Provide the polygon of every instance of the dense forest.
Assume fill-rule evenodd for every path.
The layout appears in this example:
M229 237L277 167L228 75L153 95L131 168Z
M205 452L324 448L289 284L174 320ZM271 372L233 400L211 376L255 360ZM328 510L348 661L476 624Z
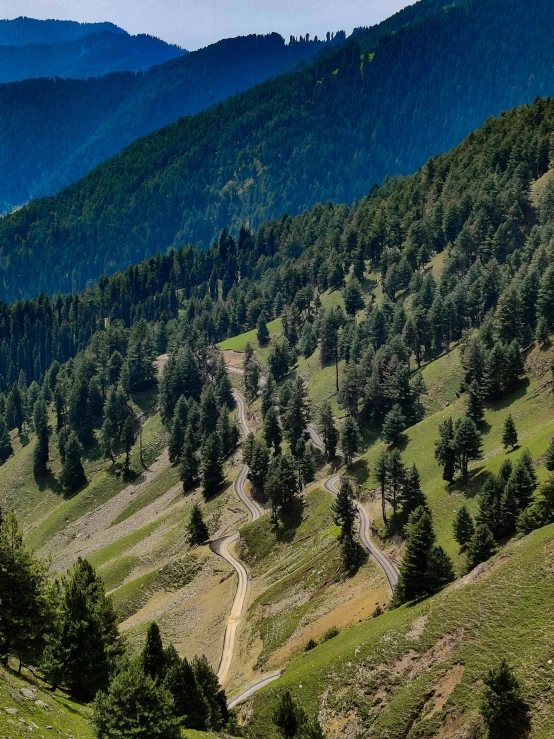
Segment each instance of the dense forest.
M151 254L196 241L206 247L224 226L236 234L242 223L252 228L270 217L287 212L293 214L328 198L352 203L386 175L413 170L433 154L454 144L491 114L550 91L553 82L550 54L553 7L542 0L529 3L523 16L516 1L487 0L446 9L380 40L374 58L363 57L363 32L357 35L358 41L320 59L302 71L269 81L208 111L183 120L137 142L55 198L37 201L0 222L2 297L8 300L31 294L79 289L102 273L110 273Z
M84 80L66 79L46 79L48 68L43 66L40 78L0 86L0 104L4 113L0 125L0 203L4 202L4 211L11 205L19 205L33 197L57 192L64 186L80 178L96 165L114 155L138 138L186 115L190 115L288 69L326 47L323 42L304 40L286 44L278 34L223 40L207 47L156 66L143 73L122 72ZM329 49L344 38L342 34L334 37Z
M84 23L74 21L54 20L40 20L22 16L11 20L4 19L0 21L0 46L24 46L32 44L53 44L71 41L77 41L92 35L96 35L106 32L123 35L127 35L126 31L110 22Z

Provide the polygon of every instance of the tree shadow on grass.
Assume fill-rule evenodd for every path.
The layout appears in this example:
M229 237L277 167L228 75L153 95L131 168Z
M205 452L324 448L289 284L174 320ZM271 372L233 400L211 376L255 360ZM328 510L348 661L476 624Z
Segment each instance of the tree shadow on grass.
M368 480L370 474L370 470L369 465L366 459L360 458L351 464L348 468L348 472L349 476L353 478L358 485L360 485Z
M491 473L482 466L470 471L468 477L467 484L460 478L449 484L446 489L449 494L454 492L461 493L470 500L480 493L486 480Z
M38 489L42 492L49 491L62 496L64 492L59 482L50 470L47 470L39 475L35 475L35 479Z
M292 503L291 510L286 512L274 525L274 532L279 543L289 543L294 540L297 530L302 523L305 504L304 498L296 497Z
M500 399L487 402L485 407L491 410L498 411L509 408L513 403L527 395L530 384L529 378L525 377L519 384L517 388L510 394Z

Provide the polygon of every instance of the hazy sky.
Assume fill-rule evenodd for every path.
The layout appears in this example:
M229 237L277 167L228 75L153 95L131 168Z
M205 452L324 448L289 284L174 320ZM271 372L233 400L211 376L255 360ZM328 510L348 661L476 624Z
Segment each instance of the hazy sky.
M356 26L371 25L384 19L415 0L300 0L0 0L0 18L14 18L21 15L42 19L53 18L83 21L110 21L124 28L132 34L149 33L192 50L221 39L251 33L280 32L286 39L290 35L324 35L326 31L345 30L348 34Z

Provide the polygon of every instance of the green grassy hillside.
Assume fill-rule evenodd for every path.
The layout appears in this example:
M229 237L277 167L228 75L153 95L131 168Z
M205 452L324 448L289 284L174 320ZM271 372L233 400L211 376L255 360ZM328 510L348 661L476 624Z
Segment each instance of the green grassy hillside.
M478 711L484 673L504 656L514 665L532 711L532 738L547 739L554 733L552 662L554 651L554 618L551 607L554 591L552 571L554 546L554 526L548 526L511 545L491 561L433 598L410 607L405 606L360 624L293 661L281 679L253 698L254 720L249 736L258 739L277 736L269 717L281 690L287 687L309 712L318 714L329 737L358 736L393 739L477 737L481 726Z

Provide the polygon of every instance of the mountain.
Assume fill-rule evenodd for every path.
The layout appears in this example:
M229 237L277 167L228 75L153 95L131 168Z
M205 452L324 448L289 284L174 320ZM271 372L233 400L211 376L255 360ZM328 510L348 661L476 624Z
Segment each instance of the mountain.
M328 44L316 41L287 43L277 34L228 39L154 67L143 74L120 73L89 80L36 79L0 86L0 105L5 112L0 123L0 201L5 203L5 211L37 195L54 193L84 175L96 165L117 153L136 139L184 116L193 114L221 100L278 74L340 42L344 36L339 34Z
M0 570L3 588L14 596L2 604L0 643L7 665L2 669L0 728L19 738L28 724L90 736L87 722L92 712L96 723L123 723L122 737L129 735L117 710L155 736L156 716L159 722L178 712L184 729L278 739L276 721L288 711L306 720L283 696L286 690L323 731L296 732L293 737L389 737L390 739L481 737L492 712L500 739L507 705L529 739L552 736L554 418L552 412L554 277L554 99L539 99L488 121L450 152L430 158L414 175L390 179L351 205L326 202L298 215L282 215L234 238L225 230L208 250L192 244L146 260L83 291L0 305ZM193 663L218 696L217 723L190 713L191 702L163 701L153 680L137 684L139 672L157 666L154 659L127 664L147 646L157 659L158 679L178 696L183 681L163 677L167 661L176 664L175 651L160 651L173 642L181 658L204 654L217 676ZM454 526L462 509L472 527L468 542ZM249 702L227 716L225 698L242 695ZM400 572L393 596L382 560ZM495 672L505 657L509 680L493 681ZM240 446L236 421L253 432ZM518 442L505 443L505 429L511 423ZM330 451L330 438L340 435L340 450ZM80 707L101 692L93 711ZM130 658L112 670L124 648ZM13 513L25 535L25 552Z
M40 77L52 77L84 79L101 76L116 71L143 71L153 66L185 54L185 50L144 34L132 36L120 28L110 23L81 24L76 22L51 20L43 21L27 18L19 18L12 21L0 20L0 83Z
M522 17L517 0L483 0L446 8L380 39L374 56L364 51L363 37L315 61L303 70L271 80L193 117L186 118L138 141L53 199L41 199L0 222L2 297L9 300L40 292L66 291L160 251L195 240L206 245L226 226L235 232L244 223L254 227L265 219L288 212L294 214L320 200L355 201L386 176L413 171L431 155L452 146L491 115L554 90L554 74L550 57L554 31L554 6L545 0L529 2Z

